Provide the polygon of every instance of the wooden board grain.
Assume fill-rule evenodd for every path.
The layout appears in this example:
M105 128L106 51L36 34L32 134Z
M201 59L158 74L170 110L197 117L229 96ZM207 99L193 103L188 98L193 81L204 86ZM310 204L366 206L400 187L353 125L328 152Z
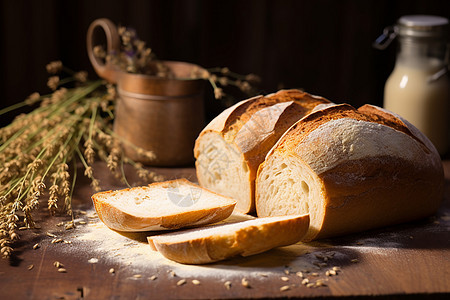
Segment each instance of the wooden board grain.
M237 258L219 263L198 267L187 267L167 261L155 254L140 253L139 262L127 261L123 252L145 248L145 235L124 236L116 250L100 252L91 247L93 241L78 239L89 228L79 224L76 229L67 230L57 224L70 220L65 214L49 217L44 205L35 216L41 229L21 231L21 238L15 245L16 251L11 259L0 261L0 299L161 299L172 298L195 299L220 299L336 297L371 296L405 298L447 298L450 293L450 161L444 163L446 173L446 194L444 202L436 216L410 223L307 244L280 248L261 254L245 258ZM78 219L94 226L98 226L98 221L92 213L91 192L87 179L80 178L73 197ZM168 179L185 177L195 182L195 173L192 167L173 169L154 169ZM103 164L96 164L95 169L105 188L110 189L120 188L124 186L108 174ZM323 279L324 286L308 287L301 282L306 278L312 283ZM52 243L53 237L47 236L47 231L72 244ZM336 275L327 277L326 272L335 266L339 268ZM55 261L61 262L66 270L63 274L54 265ZM131 170L127 170L131 183L137 179ZM242 286L242 278L248 279L249 287ZM99 237L104 243L103 248L109 242L105 236ZM225 285L226 280L232 282L229 290ZM303 271L303 279L296 274ZM198 285L192 283L194 279L200 281ZM186 280L185 284L179 285L180 280ZM33 249L34 244L39 244L39 248ZM154 280L150 279L153 275L158 277ZM288 286L284 292L279 289ZM147 261L156 258L157 262Z

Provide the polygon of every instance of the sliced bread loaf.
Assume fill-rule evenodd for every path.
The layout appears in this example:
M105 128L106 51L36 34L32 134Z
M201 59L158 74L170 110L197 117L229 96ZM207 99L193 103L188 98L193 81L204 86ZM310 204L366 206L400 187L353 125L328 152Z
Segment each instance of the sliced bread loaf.
M283 90L274 94L256 97L242 101L224 111L207 125L197 139L194 150L197 175L200 185L219 193L237 200L236 210L245 213L254 211L254 182L259 164L263 162L267 153L285 131L294 123L315 109L318 105L331 103L326 99L297 90Z
M114 191L99 192L93 195L92 199L99 218L110 228L119 231L145 231L171 229L208 224L218 222L228 217L233 211L236 201L205 189L184 179L180 179L158 183L154 183L148 186L138 187Z
M429 140L412 125L402 118L383 109L370 105L366 105L358 109L343 104L327 108L313 113L304 118L291 127L268 154L265 161L260 165L256 182L256 208L259 217L309 213L311 218L311 224L305 240L315 239L345 234L410 221L428 216L436 212L443 198L444 180L442 163L438 153Z
M309 224L309 215L284 216L261 218L235 223L211 226L181 231L148 237L148 240L151 248L158 251L167 258L183 264L204 264L223 260L235 256L248 256L264 252L276 247L291 245L300 241L307 231Z

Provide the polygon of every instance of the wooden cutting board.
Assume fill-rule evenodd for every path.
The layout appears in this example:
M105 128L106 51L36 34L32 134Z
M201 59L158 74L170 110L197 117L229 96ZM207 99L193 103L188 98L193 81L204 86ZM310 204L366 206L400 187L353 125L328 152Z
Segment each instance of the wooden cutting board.
M309 297L368 296L393 297L421 297L446 298L450 295L450 161L445 161L446 181L446 194L445 199L437 215L420 221L338 238L280 248L247 258L237 258L223 262L204 266L187 266L168 261L157 253L151 251L145 241L146 234L123 235L108 229L96 217L90 198L92 192L86 179L80 178L74 193L74 206L76 214L76 229L65 229L65 223L71 219L64 215L49 217L44 203L36 216L40 229L20 231L21 239L15 245L16 251L11 259L0 261L0 286L2 299L159 299L167 298L202 299ZM123 188L122 184L109 175L103 163L97 163L94 169L106 189ZM196 181L194 168L177 169L153 169L169 179L183 177ZM131 170L127 170L130 182L137 179ZM63 264L59 268L55 266L56 262Z

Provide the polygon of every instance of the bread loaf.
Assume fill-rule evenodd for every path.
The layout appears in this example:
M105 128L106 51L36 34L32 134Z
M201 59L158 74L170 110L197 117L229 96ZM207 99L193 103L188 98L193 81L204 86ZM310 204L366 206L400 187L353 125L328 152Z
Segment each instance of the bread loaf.
M259 217L310 213L310 227L304 240L309 240L339 235L409 221L428 216L436 211L443 197L444 178L442 164L438 153L430 141L411 124L399 116L372 105L365 105L358 110L346 104L329 107L306 116L291 127L271 150L259 168L256 181L256 209Z
M190 226L195 226L219 222L232 214L236 201L230 198L222 196L202 188L184 179L179 179L158 183L154 183L148 186L138 187L116 191L108 191L96 193L92 197L95 208L99 217L109 228L120 231L132 231L130 232L175 229Z
M284 90L264 97L260 96L240 102L224 111L207 125L205 129L201 132L195 144L194 154L196 158L196 167L197 175L200 185L219 193L233 198L237 200L236 210L245 213L254 211L254 182L259 164L263 161L267 153L285 131L298 120L309 113L320 104L329 104L329 100L296 90Z
M300 216L285 216L277 217L259 218L247 221L229 224L212 226L148 237L149 244L153 250L157 250L167 258L185 264L204 264L218 261L238 255L245 256L257 254L271 249L277 247L290 245L298 242L304 235L308 229L309 221L309 215L304 215Z

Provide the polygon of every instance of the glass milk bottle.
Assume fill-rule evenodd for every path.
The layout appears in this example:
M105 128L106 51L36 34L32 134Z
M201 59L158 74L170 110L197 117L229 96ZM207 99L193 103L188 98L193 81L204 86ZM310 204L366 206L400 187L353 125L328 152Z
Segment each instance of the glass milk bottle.
M450 145L450 89L448 71L447 52L448 22L446 18L434 16L413 15L401 17L395 26L385 29L384 33L388 42L384 44L377 40L379 48L385 48L391 40L398 36L399 45L395 66L385 85L384 96L384 108L400 115L414 125L431 140L441 155L448 153Z

